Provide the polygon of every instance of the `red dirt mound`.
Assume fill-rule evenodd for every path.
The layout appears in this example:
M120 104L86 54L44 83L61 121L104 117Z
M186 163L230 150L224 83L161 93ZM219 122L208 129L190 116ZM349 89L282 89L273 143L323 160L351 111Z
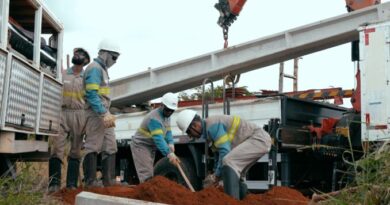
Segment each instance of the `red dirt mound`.
M286 187L273 187L272 189L267 192L263 194L250 194L241 202L247 205L304 205L308 204L308 199L299 192L296 190Z
M164 203L176 205L202 205L206 204L219 205L239 205L238 201L235 200L215 188L211 188L205 189L199 192L194 193L190 191L186 188L176 183L165 178L160 176L157 176L152 179L146 182L135 187L133 192L129 194L130 198L143 200L147 201Z
M66 204L74 205L75 201L76 195L83 191L87 191L99 194L115 196L122 197L127 197L129 194L133 189L129 187L121 186L111 186L113 187L108 187L100 188L100 187L85 189L79 188L74 190L65 188L54 194L53 195L53 196L58 198L64 202Z
M175 205L202 205L206 204L211 205L302 205L308 203L308 199L303 196L299 191L285 187L275 187L264 194L249 194L243 201L238 201L225 194L222 190L212 187L194 193L182 186L161 176L157 176L152 179L133 188L121 186L116 186L104 188L96 188L86 189L84 190L100 194L123 197L142 200L146 201L163 203ZM75 201L75 196L83 190L80 188L76 190L71 190L63 189L54 195L63 200L65 203L73 205Z

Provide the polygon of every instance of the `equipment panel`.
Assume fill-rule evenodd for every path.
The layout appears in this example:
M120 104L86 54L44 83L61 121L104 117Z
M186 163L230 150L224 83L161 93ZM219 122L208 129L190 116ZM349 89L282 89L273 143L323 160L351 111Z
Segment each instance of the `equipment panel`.
M0 54L0 111L2 107L2 103L4 88L5 73L6 67L6 61L7 57L6 53L5 53L1 51Z
M40 124L40 132L51 133L58 133L59 129L60 112L62 101L62 86L58 83L45 76L43 82L43 89L41 109Z
M5 122L7 126L30 129L32 130L36 124L36 120L39 97L40 73L26 64L16 58L12 58L9 85L8 99L6 115Z
M383 23L362 28L360 34L360 51L361 79L362 92L361 99L362 108L361 117L362 121L361 125L362 131L362 141L377 141L390 139L390 110L389 105L390 99L389 95L390 91L390 71L390 23Z

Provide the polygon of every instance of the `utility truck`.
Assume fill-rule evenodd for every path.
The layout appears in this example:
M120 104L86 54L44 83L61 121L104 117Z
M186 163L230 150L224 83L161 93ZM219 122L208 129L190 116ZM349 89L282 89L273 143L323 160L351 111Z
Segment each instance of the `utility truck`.
M40 0L0 0L0 13L1 17L0 26L0 147L0 174L14 174L12 166L16 160L46 160L48 155L48 137L58 134L62 94L61 72L62 56L62 45L64 29L62 25Z
M390 105L389 85L390 73L390 3L384 3L379 5L359 10L255 40L226 49L214 52L120 79L112 82L112 102L115 107L124 107L160 97L165 91L177 92L203 84L204 87L210 82L224 78L226 74L235 75L336 46L354 41L359 41L359 53L355 65L357 86L354 90L353 108L347 108L323 102L299 99L282 95L229 101L225 99L223 103L210 103L204 100L202 105L179 108L171 117L173 133L175 137L175 152L181 159L184 169L196 190L203 187L202 180L213 171L213 155L207 142L203 140L192 141L176 127L176 115L183 109L190 108L196 110L200 116L224 114L236 115L262 126L269 132L273 140L273 146L271 152L256 163L249 171L245 179L249 189L260 190L278 185L295 187L304 190L315 188L324 191L336 190L344 186L353 176L351 164L361 156L370 146L390 139ZM130 183L137 183L137 177L133 163L129 144L141 121L148 111L140 111L131 113L121 113L117 115L116 135L118 144L117 163L117 175L123 181ZM182 182L179 171L164 158L158 155L155 164L155 173Z

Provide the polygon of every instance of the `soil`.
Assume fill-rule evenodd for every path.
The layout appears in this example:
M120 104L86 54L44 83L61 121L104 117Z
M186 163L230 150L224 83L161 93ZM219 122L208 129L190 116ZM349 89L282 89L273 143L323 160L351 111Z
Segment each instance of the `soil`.
M243 204L248 205L307 205L309 200L309 199L302 195L303 194L298 191L287 187L283 187L277 186L279 187L274 187L270 190L267 192L263 194L250 194L246 196L242 202Z
M104 187L88 188L82 189L84 188L72 189L65 189L67 188L62 189L58 192L53 194L54 197L58 198L66 204L73 205L75 204L75 201L76 195L83 191L87 191L99 194L114 196L123 197L128 197L129 194L133 189L129 187L125 186L113 186L109 187Z
M152 179L144 183L132 188L125 186L115 186L103 188L78 189L74 190L63 189L56 193L54 195L67 204L74 205L76 195L82 191L89 191L95 193L129 198L147 201L178 205L202 205L206 204L211 205L291 205L301 205L308 204L309 200L296 190L286 187L275 187L269 191L263 194L249 194L245 199L238 201L223 193L222 189L213 187L207 188L197 192L193 192L182 186L161 176L157 176Z

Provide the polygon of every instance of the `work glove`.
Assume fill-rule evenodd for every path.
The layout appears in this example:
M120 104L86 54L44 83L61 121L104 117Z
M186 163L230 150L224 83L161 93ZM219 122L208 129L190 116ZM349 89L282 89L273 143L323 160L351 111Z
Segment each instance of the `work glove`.
M220 178L218 177L214 174L209 174L205 179L203 182L203 186L206 188L207 187L213 186L215 187L219 186L219 184Z
M176 154L172 152L167 155L167 156L170 162L171 163L177 166L177 164L178 166L180 162L179 158L175 155Z
M103 123L105 127L106 128L110 128L115 127L115 120L116 120L115 116L110 113L111 112L106 112L103 116Z
M217 176L215 176L215 179L213 185L215 187L219 187L220 185L220 183L219 183L221 180L221 178Z
M211 174L207 175L205 179L203 181L203 187L206 188L212 186L213 186L216 176L214 174Z
M171 152L175 152L175 149L174 144L168 144L169 148L171 151Z

